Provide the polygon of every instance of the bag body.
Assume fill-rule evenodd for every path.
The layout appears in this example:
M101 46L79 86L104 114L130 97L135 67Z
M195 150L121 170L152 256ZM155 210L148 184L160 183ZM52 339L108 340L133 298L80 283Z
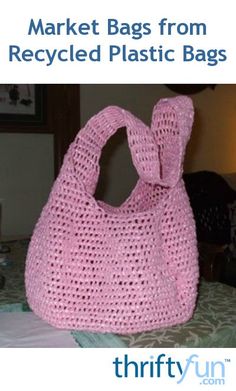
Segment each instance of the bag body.
M39 316L56 327L100 332L131 333L160 328L185 322L192 316L196 302L198 278L198 260L194 219L182 178L182 170L185 147L190 135L193 118L193 107L190 99L185 97L160 100L153 110L152 123L150 128L127 111L114 106L108 107L90 119L70 146L57 179L54 184L48 200L34 229L27 256L25 278L27 297L31 309ZM93 198L99 175L99 160L102 148L118 128L127 127L127 136L133 162L139 175L139 179L129 198L119 207L113 207Z

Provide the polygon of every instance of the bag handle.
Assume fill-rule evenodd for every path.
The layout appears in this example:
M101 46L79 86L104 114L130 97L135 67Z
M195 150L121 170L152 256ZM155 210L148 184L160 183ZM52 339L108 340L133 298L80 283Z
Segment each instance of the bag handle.
M164 186L173 187L182 175L184 154L187 142L189 138L193 119L193 108L191 99L184 96L160 100L153 109L151 129L139 119L129 112L117 106L110 106L104 109L90 119L85 126L78 134L69 151L72 156L75 173L83 182L87 191L93 194L95 191L100 171L99 162L102 149L110 137L121 127L127 127L127 132L128 142L131 153L133 163L141 179L148 183L155 184L159 184Z
M186 96L177 96L177 97L165 99L161 99L154 107L152 117L151 129L155 142L158 147L159 155L159 183L165 186L173 187L182 176L183 172L183 162L187 143L190 137L194 115L193 104L191 99Z
M156 183L158 179L159 163L157 146L150 128L129 112L117 106L109 106L101 111L90 119L85 126L78 134L72 146L73 163L76 174L83 182L87 190L93 194L96 188L100 170L99 161L102 149L110 137L121 127L126 127L129 146L133 163L140 177L145 181L149 183Z

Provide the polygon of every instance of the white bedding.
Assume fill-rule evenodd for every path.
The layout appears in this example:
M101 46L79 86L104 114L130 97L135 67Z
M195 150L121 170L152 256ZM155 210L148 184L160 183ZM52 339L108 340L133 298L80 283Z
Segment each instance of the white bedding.
M9 347L16 348L67 348L77 348L79 347L69 331L57 329L49 325L34 314L30 312L2 312L0 315L0 347L5 348Z

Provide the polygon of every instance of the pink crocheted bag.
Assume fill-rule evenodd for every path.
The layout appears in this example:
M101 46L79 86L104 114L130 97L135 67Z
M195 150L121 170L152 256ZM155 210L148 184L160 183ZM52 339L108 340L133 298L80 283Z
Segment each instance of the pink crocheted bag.
M191 101L187 96L161 100L154 108L151 129L129 112L118 107L108 107L90 119L84 128L80 131L66 154L60 173L54 184L48 201L42 212L33 234L28 253L25 278L28 302L35 313L54 326L61 328L103 332L132 333L174 325L187 321L192 316L197 295L198 269L195 226L191 209L182 178L182 167L185 148L190 134L193 117L193 110ZM127 129L127 135L133 161L140 178L128 199L119 207L113 207L93 198L99 175L99 159L102 148L110 137L124 125Z

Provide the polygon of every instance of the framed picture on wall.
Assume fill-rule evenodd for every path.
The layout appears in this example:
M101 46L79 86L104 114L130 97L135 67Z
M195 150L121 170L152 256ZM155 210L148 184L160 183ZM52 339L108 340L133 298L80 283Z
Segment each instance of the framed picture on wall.
M44 88L42 85L26 84L0 84L0 124L10 124L15 125L19 124L30 125L38 125L43 124L45 119L44 100Z

